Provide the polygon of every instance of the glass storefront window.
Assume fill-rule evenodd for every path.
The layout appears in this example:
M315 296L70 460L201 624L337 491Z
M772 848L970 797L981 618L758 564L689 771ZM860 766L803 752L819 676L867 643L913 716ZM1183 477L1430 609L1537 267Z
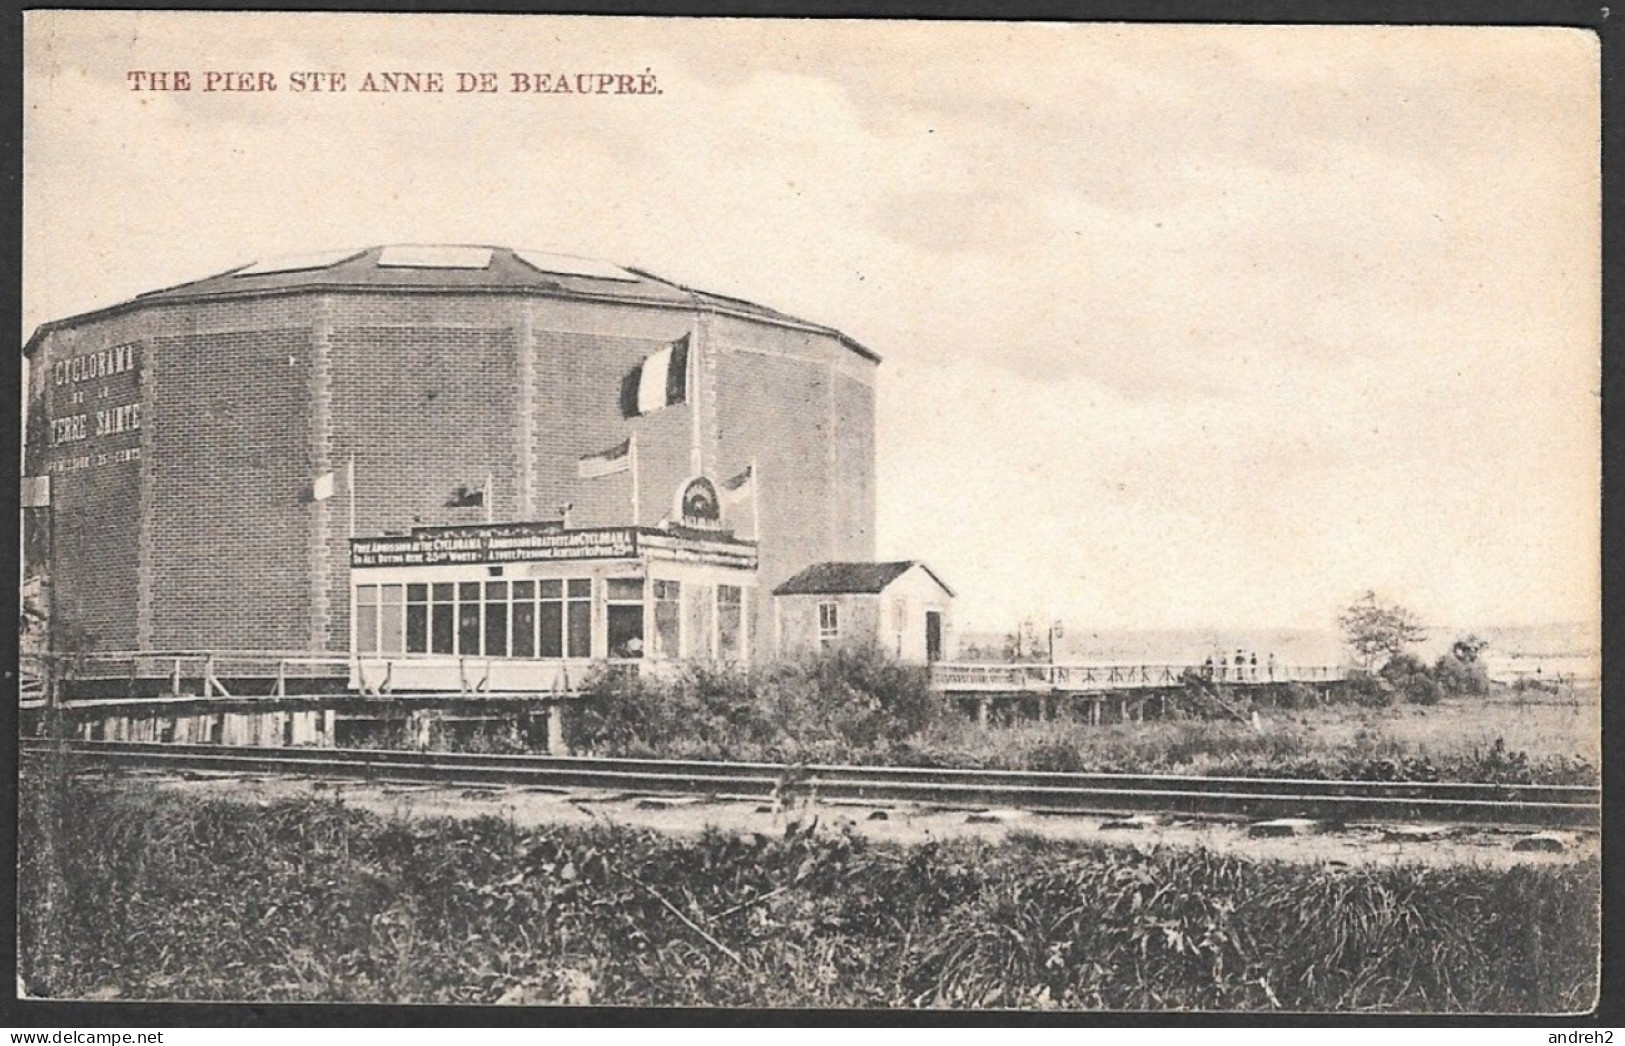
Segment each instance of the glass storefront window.
M478 655L481 648L481 586L479 582L458 583L457 640L457 653L462 656Z
M456 622L455 617L455 586L449 583L436 583L431 586L431 648L431 653L452 655L455 651Z
M373 585L361 585L356 588L356 619L355 623L356 649L358 653L373 653L377 651L377 626L378 620L379 586Z
M508 593L509 587L507 582L493 581L485 583L484 626L484 652L486 656L506 657L508 653Z
M607 623L609 656L613 658L637 658L644 656L643 596L644 584L642 579L616 578L607 581Z
M592 579L576 579L569 581L566 587L567 656L573 658L591 658L591 607Z
M512 587L512 656L519 658L534 658L536 650L536 626L535 581L515 581Z
M745 652L745 593L743 587L621 577L604 579L596 597L602 602L603 623L596 622L594 578L453 581L355 585L355 644L358 654L401 654L502 658L585 659L593 657L677 659L687 654L699 658L742 659ZM605 646L594 651L594 629L605 629ZM823 620L824 635L836 630L834 620Z
M381 597L378 621L378 651L382 653L399 653L403 651L404 617L404 585L383 585L380 590Z
M429 586L425 584L408 584L406 588L406 652L411 653L427 653L429 649Z
M725 660L741 660L743 655L743 587L731 585L718 585L717 590L717 617L718 657Z

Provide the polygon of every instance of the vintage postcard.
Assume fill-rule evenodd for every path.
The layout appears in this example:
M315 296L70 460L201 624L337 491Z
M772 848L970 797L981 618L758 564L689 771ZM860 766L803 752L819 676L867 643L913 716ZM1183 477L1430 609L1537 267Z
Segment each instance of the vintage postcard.
M25 14L19 993L27 1000L385 1004L564 1007L1581 1015L1600 1001L1600 49L1588 29L36 10Z

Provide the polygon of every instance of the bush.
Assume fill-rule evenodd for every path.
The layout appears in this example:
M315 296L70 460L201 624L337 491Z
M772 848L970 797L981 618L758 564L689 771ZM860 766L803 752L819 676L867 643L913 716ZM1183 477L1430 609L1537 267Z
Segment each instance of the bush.
M901 744L931 727L945 712L941 696L931 690L925 668L901 664L873 648L844 651L755 669L691 663L664 681L606 671L590 680L566 721L566 741L573 750L613 756L656 756L814 762L862 760Z
M1450 652L1439 657L1433 668L1434 677L1445 692L1471 696L1482 696L1490 691L1490 681L1485 666L1477 660L1466 661Z
M1348 698L1361 707L1381 708L1391 706L1394 701L1394 689L1391 683L1380 675L1360 670L1353 670L1348 673L1344 687L1344 692Z
M1412 703L1428 705L1437 704L1441 696L1441 688L1427 665L1411 654L1401 653L1391 658L1379 672L1380 677L1388 683L1396 693Z

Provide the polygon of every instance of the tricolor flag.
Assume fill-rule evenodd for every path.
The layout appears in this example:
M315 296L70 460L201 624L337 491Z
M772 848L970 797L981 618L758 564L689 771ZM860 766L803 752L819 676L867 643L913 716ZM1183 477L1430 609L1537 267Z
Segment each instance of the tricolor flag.
M41 508L50 506L50 475L45 476L23 477L21 483L21 508Z
M726 504L736 504L751 498L754 492L755 467L753 463L740 473L719 483L719 493L722 501Z
M676 341L647 357L623 379L621 394L621 407L623 415L628 418L647 414L665 407L686 402L689 347L690 335L685 335Z
M632 462L631 453L631 440L628 439L602 452L581 457L578 461L578 477L584 479L600 477L629 470Z

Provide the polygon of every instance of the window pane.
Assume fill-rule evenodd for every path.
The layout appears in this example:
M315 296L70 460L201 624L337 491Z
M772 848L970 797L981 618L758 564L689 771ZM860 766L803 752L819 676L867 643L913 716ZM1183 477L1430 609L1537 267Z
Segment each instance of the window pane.
M467 582L458 584L458 597L461 602L478 602L480 598L480 591L481 587L479 582Z
M718 615L718 656L723 659L739 659L742 654L742 608L741 603L722 601L719 596Z
M425 604L409 603L406 609L406 651L412 653L426 653L428 649L428 631L429 607Z
M563 603L558 601L543 601L538 606L539 639L538 656L545 658L559 658L563 656Z
M431 653L454 654L455 620L455 607L449 603L437 603L432 606Z
M535 590L535 581L514 581L512 592L514 600L529 600L534 598Z
M365 603L358 605L356 615L356 647L358 653L372 653L377 651L377 635L378 611L377 606Z
M458 608L458 654L466 656L479 655L480 649L481 606L478 602L461 603Z
M433 599L437 602L449 602L453 599L454 585L450 583L436 583L432 585L432 591Z
M591 579L573 579L568 581L568 595L573 598L590 598L592 593L592 584Z
M381 587L382 602L388 604L399 604L403 602L404 592L404 586L400 585L386 585Z
M487 601L506 601L508 597L508 583L504 581L485 582L485 597Z
M536 621L535 604L528 602L517 602L513 605L512 616L512 655L516 657L534 657L536 648Z
M538 583L540 587L539 590L541 598L562 598L563 592L563 582L559 580L543 580Z
M704 659L713 658L717 655L713 645L715 639L713 626L715 605L715 595L710 586L689 585L687 605L685 609L689 656Z
M388 603L386 594L386 602L379 610L379 651L387 653L400 653L403 648L403 615L404 607L399 603ZM401 586L389 586L397 589Z
M357 588L357 599L358 603L369 604L376 604L378 600L378 586L374 585L359 585Z
M654 646L651 656L662 659L675 659L680 657L681 609L678 586L674 583L661 583L654 606Z
M485 624L484 653L488 656L508 656L508 607L506 603L490 602L485 605Z
M591 657L591 604L587 601L571 601L568 605L568 656L575 658Z
M407 598L409 602L426 602L428 598L428 584L411 584L407 586Z
M644 656L643 629L643 608L640 604L614 604L607 607L609 655L616 658L634 658Z
M624 601L641 601L643 597L643 579L610 578L608 582L607 598L611 600Z

